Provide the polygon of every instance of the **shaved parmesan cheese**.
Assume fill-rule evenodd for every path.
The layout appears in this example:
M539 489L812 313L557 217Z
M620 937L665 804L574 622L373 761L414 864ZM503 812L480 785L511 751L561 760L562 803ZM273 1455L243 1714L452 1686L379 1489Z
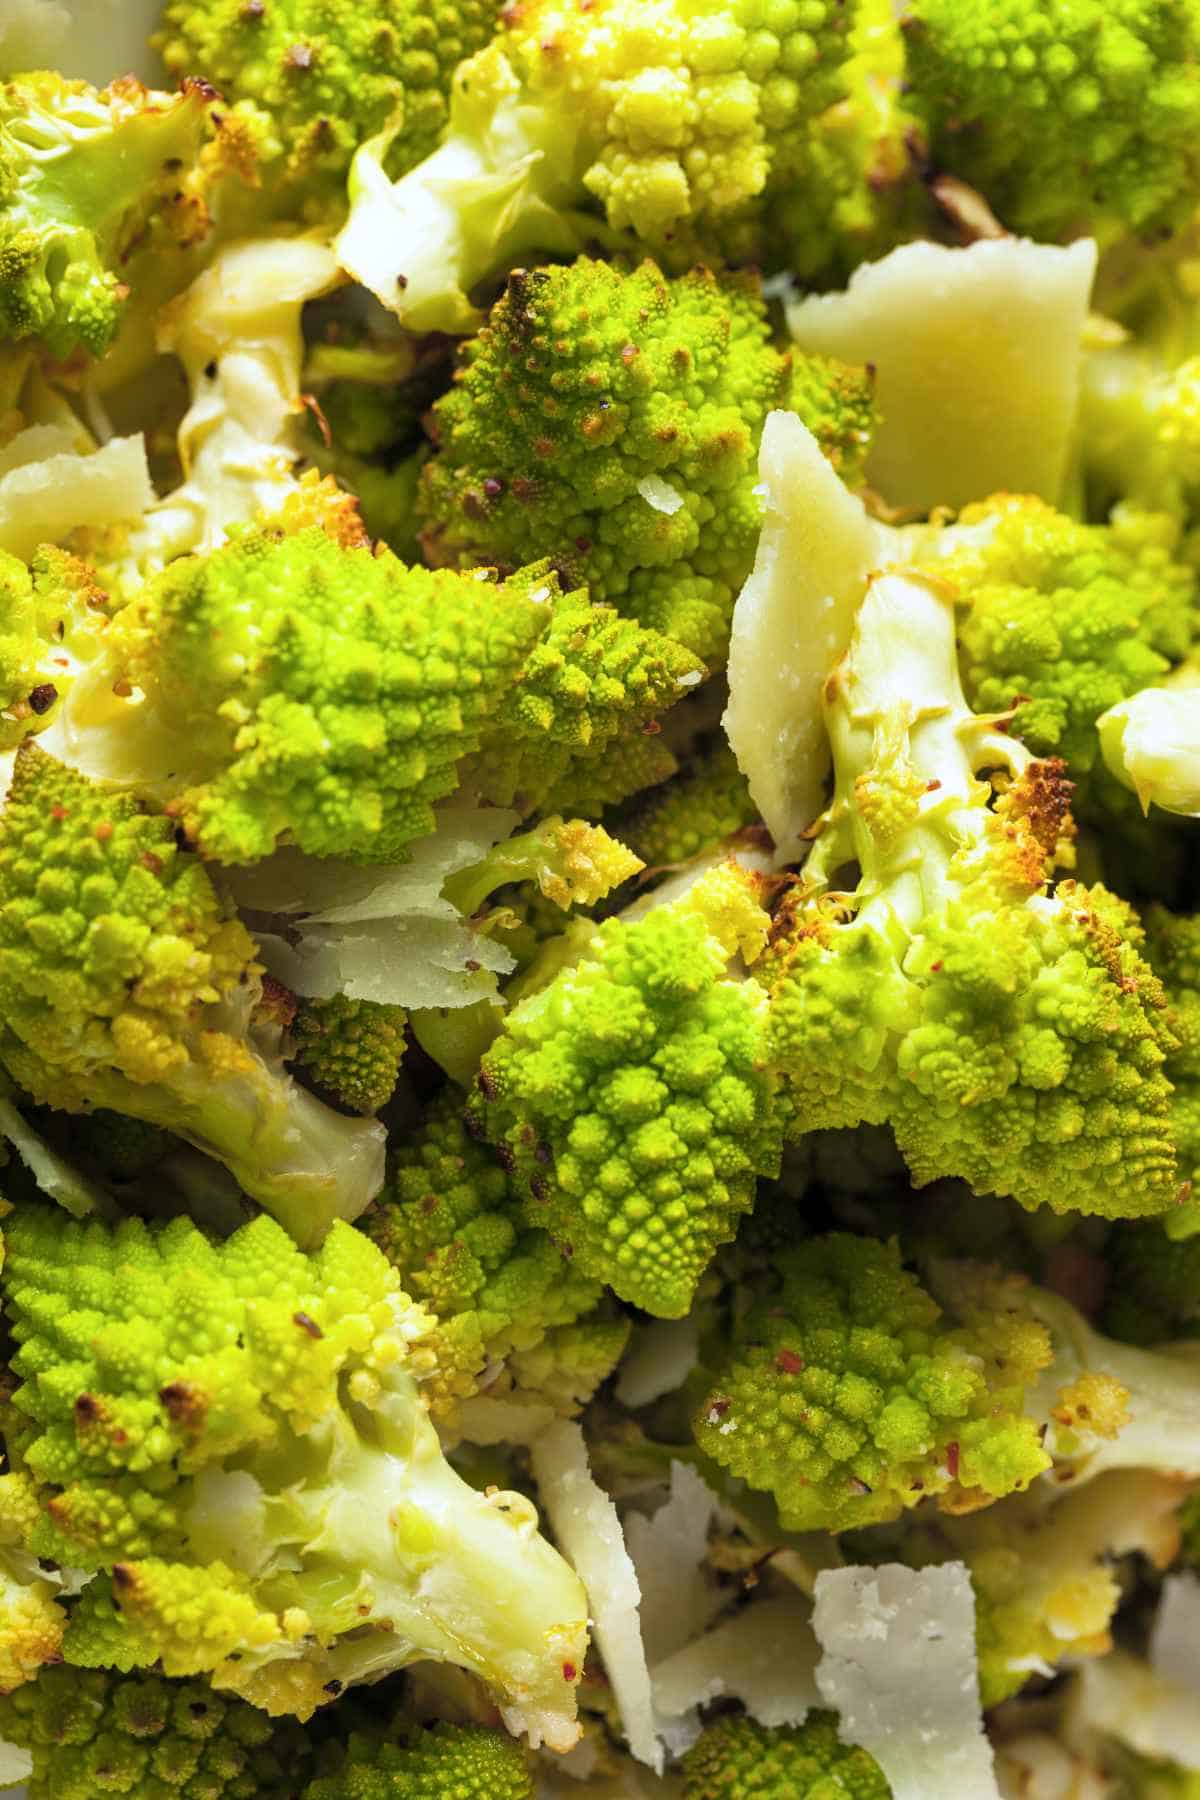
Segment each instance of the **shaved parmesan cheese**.
M614 1394L620 1404L632 1408L644 1406L679 1387L697 1364L700 1325L696 1318L686 1318L675 1320L652 1320L635 1329L630 1348L621 1363Z
M855 270L846 292L806 297L787 308L791 335L801 349L874 366L880 418L867 462L867 478L891 505L926 512L939 505L956 507L1003 490L1034 493L1054 503L1061 498L1079 395L1082 344L1097 253L1095 242L1084 239L1062 248L1005 236L956 249L915 241Z
M825 1703L840 1715L840 1737L874 1755L890 1784L894 1800L999 1800L991 1747L984 1733L976 1661L974 1595L966 1565L956 1562L915 1571L898 1564L823 1571L816 1579L813 1625L823 1653L815 1679Z
M1171 812L1194 818L1200 816L1200 697L1192 687L1152 688L1145 688L1109 709L1097 722L1102 752L1110 771L1127 787L1133 789L1146 813L1153 804Z
M583 1434L576 1423L560 1420L535 1441L531 1454L532 1469L542 1504L559 1546L584 1584L590 1605L595 1640L600 1651L632 1756L661 1773L664 1755L656 1734L650 1680L642 1641L639 1613L640 1589L614 1504L591 1476Z
M843 486L807 429L795 414L774 411L766 422L758 461L765 489L766 513L753 570L735 603L728 670L729 698L724 727L752 796L785 862L801 853L804 831L820 812L830 759L820 700L823 679L847 647L854 616L872 569L887 558L893 534L870 518L859 500Z
M448 877L477 863L519 823L518 815L502 808L447 807L440 811L436 831L415 844L407 864L376 869L331 858L316 860L288 847L250 868L228 871L233 898L249 916L268 970L294 992L322 998L341 991L353 998L417 1008L462 1008L495 991L496 978L515 967L511 953L474 928L440 892Z
M754 1601L737 1614L655 1666L652 1672L654 1701L662 1732L675 1753L683 1750L699 1735L697 1708L718 1697L738 1698L758 1722L768 1728L802 1724L809 1711L822 1704L814 1677L820 1650L812 1629L810 1604L799 1592L789 1591L776 1598Z
M1002 1800L1113 1800L1113 1786L1100 1772L1076 1756L1047 1734L1031 1732L1003 1744L996 1753L996 1774Z
M13 1784L23 1780L33 1773L33 1760L30 1752L0 1739L0 1787L7 1789ZM15 1795L10 1796L10 1800L26 1800L25 1789L21 1788Z
M1200 1580L1195 1573L1185 1572L1168 1576L1164 1582L1150 1645L1151 1662L1157 1674L1168 1681L1188 1687L1194 1694L1200 1694Z
M672 516L684 506L684 497L661 476L651 474L641 479L637 485L638 494L656 511Z
M459 1403L455 1413L456 1431L466 1443L485 1447L503 1444L531 1445L554 1421L555 1414L549 1406L538 1403L524 1403L504 1398L492 1398L486 1395L474 1395Z
M708 1530L720 1506L717 1498L692 1467L676 1461L671 1464L670 1496L652 1517L632 1512L625 1521L626 1546L635 1568L641 1593L640 1616L645 1655L652 1664L672 1654L703 1631L723 1603L707 1568Z
M41 542L60 541L77 528L136 522L155 501L142 435L113 439L99 449L82 453L62 446L47 456L45 433L59 431L57 426L33 426L6 445L4 473L0 473L0 548L27 559Z

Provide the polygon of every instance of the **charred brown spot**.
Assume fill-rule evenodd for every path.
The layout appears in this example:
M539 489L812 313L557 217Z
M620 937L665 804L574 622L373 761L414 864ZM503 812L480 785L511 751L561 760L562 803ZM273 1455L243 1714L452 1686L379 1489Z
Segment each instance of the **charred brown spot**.
M207 1412L207 1402L203 1394L186 1382L177 1381L168 1384L159 1391L159 1399L173 1424L189 1429L198 1429L203 1425Z
M156 876L162 873L163 866L162 859L153 852L145 851L140 855L138 860L140 865Z
M45 714L54 704L58 696L57 690L54 684L48 682L40 684L32 689L28 697L28 703L32 711L39 716Z
M74 1405L74 1414L77 1425L87 1426L95 1423L102 1415L102 1408L96 1397L88 1393L83 1393L76 1398Z
M957 1480L959 1472L960 1448L958 1441L952 1441L947 1445L946 1456L947 1467L952 1480Z
M548 1190L545 1180L539 1175L535 1174L530 1178L529 1187L532 1198L539 1204L544 1204L547 1198Z
M319 1325L306 1313L298 1310L293 1316L293 1322L309 1336L315 1340L321 1340L324 1335Z
M705 1408L706 1415L710 1423L720 1420L729 1410L732 1402L729 1397L721 1395L711 1396Z
M494 1079L485 1065L480 1068L477 1077L478 1085L486 1100L490 1102L496 1100L497 1091Z
M181 83L181 92L191 97L195 97L207 102L216 101L221 98L219 90L204 78L192 75L188 75Z

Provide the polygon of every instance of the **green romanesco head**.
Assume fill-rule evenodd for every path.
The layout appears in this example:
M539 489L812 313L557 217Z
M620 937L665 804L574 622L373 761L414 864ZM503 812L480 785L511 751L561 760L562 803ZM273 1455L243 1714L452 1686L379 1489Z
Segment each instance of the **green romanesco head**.
M707 1456L752 1486L773 1493L784 1529L839 1531L890 1519L932 1497L948 1508L985 1503L1025 1487L1050 1464L1035 1421L1023 1413L1025 1393L1051 1358L1050 1335L1022 1305L1019 1286L981 1278L961 1283L961 1304L948 1316L903 1263L897 1243L833 1233L778 1257L774 1284L736 1325L727 1362L710 1373L709 1388L692 1421L696 1440Z
M205 235L208 219L196 165L214 92L201 81L188 82L178 95L149 91L130 76L101 91L51 73L33 73L0 85L0 340L37 336L54 357L65 358L78 348L100 356L114 337L127 293L121 274L129 252L156 238L164 251L186 245Z
M763 195L776 161L791 152L809 120L841 96L840 68L851 51L850 24L856 8L823 0L602 0L587 8L564 0L520 0L508 8L501 45L523 84L528 101L561 111L575 123L578 180L616 231L629 230L655 254L691 257L729 238L731 247L746 248L742 220Z
M0 1474L0 1696L6 1696L34 1678L40 1669L62 1661L67 1620L57 1580L47 1575L30 1549L30 1540L40 1514L36 1484L24 1470Z
M621 615L613 606L595 604L585 588L559 595L557 582L543 563L523 572L532 594L546 604L549 618L543 634L498 702L483 749L463 767L462 780L485 800L522 810L594 814L674 771L675 757L657 740L656 719L702 678L699 659L672 638Z
M265 114L279 151L266 178L285 187L306 214L336 212L355 147L388 125L397 129L388 168L394 176L415 165L433 149L447 120L447 98L455 66L486 44L498 24L499 0L436 0L433 5L401 0L219 0L214 4L169 0L157 42L167 69L176 79L203 72L230 104L248 103Z
M352 1737L339 1772L316 1779L304 1790L300 1800L533 1800L534 1790L530 1760L524 1748L500 1731L478 1726L441 1723L411 1733L400 1742L376 1742L366 1737Z
M866 379L829 364L792 371L788 357L773 349L757 280L748 275L715 276L700 268L671 281L651 261L629 269L583 258L570 265L515 272L482 331L466 346L455 386L433 409L439 450L422 475L423 541L432 560L453 566L493 560L510 567L546 554L570 581L586 582L592 597L668 635L711 663L723 658L734 599L752 564L761 518L754 494L758 441L767 411L795 399L808 406L832 452L854 467L869 411Z
M910 101L927 124L933 162L979 188L1006 227L1039 238L1065 238L1087 233L1105 241L1168 227L1189 212L1196 175L1196 145L1200 119L1200 25L1194 7L1171 0L1053 0L1037 8L1022 0L910 0L905 13Z
M377 1113L393 1095L404 1053L406 1013L402 1007L352 998L339 994L327 999L303 1000L290 1030L295 1044L293 1060L323 1092L351 1111L367 1115Z
M467 1130L462 1093L450 1087L427 1111L419 1129L394 1147L385 1189L362 1222L405 1286L437 1320L437 1375L428 1388L435 1414L452 1415L457 1400L476 1392L483 1371L540 1345L547 1333L571 1324L597 1305L601 1285L564 1258L544 1230L525 1224L518 1192L490 1149Z
M1157 680L1186 655L1200 627L1193 570L1172 558L1170 548L1129 518L1104 526L1079 524L1032 497L1005 495L968 507L946 534L936 567L956 584L963 609L959 630L961 667L967 700L978 713L1012 713L1012 731L1038 756L1061 756L1078 794L1094 769L1104 774L1095 721L1111 705Z
M1182 1178L1192 1184L1193 1199L1200 1199L1200 914L1173 915L1160 905L1153 905L1146 911L1147 958L1163 984L1168 998L1174 1043L1169 1048L1165 1068L1172 1085L1171 1116Z
M159 1676L58 1668L46 1670L33 1685L0 1700L0 1725L5 1739L30 1753L34 1766L26 1784L29 1800L95 1800L104 1792L140 1800L291 1800L313 1763L305 1732L291 1720L275 1722L241 1700L218 1694L202 1681L169 1681Z
M175 560L116 615L102 659L71 692L70 723L80 760L97 773L159 800L204 855L231 864L254 862L286 841L311 854L379 864L404 860L413 841L434 829L434 803L464 784L479 798L535 809L597 794L596 806L624 796L651 770L664 772L664 752L643 749L643 730L700 675L697 661L676 645L575 594L564 595L543 562L501 581L493 571L410 568L363 536L356 514L341 505L312 523L303 495L278 523L240 530L218 550ZM141 705L114 702L114 686L146 695Z
M0 751L15 749L22 739L47 727L55 717L61 695L80 664L98 651L107 624L108 598L84 563L61 549L43 545L28 568L20 559L0 551Z
M966 707L958 678L952 592L941 582L889 573L873 580L859 613L850 650L825 683L826 716L835 756L835 793L798 886L777 912L770 951L754 971L771 992L770 1050L794 1132L889 1124L917 1184L957 1175L981 1193L1010 1194L1025 1206L1135 1216L1166 1211L1179 1192L1164 1059L1174 1041L1162 986L1142 955L1143 931L1132 909L1103 889L1064 881L1051 893L1048 871L1070 827L1062 763L1031 761L1021 744ZM856 862L861 873L853 895L831 886L839 870ZM1004 771L1000 786L976 778L975 769Z
M683 1758L684 1800L890 1800L891 1789L879 1765L867 1751L840 1741L835 1715L813 1711L801 1726L766 1728L747 1716L730 1714L707 1726Z
M133 1670L152 1667L158 1661L158 1650L150 1638L130 1623L118 1608L111 1585L103 1580L93 1580L88 1583L71 1605L62 1647L63 1660L72 1667L129 1673Z
M446 1464L419 1387L436 1369L431 1317L401 1291L396 1273L368 1237L339 1221L308 1257L265 1215L221 1241L208 1240L188 1218L149 1226L138 1220L63 1231L58 1213L31 1203L13 1220L3 1294L16 1344L14 1409L24 1466L40 1486L41 1513L28 1545L73 1567L99 1570L134 1641L132 1659L150 1644L168 1676L204 1674L270 1712L307 1716L345 1686L429 1656L470 1669L532 1730L565 1747L573 1739L574 1681L583 1659L587 1606L577 1580L536 1531L536 1513L519 1495L475 1494ZM113 1631L100 1617L86 1635L81 1660Z
M750 797L747 784L723 735L692 753L682 771L670 780L637 794L609 820L616 834L652 869L683 863L711 849L758 818L757 810Z
M756 1176L776 1168L780 1141L765 1058L765 1005L762 989L732 973L731 964L760 950L767 921L749 878L731 864L700 879L683 899L629 923L618 918L601 925L579 959L509 1013L502 1034L483 1060L472 1114L509 1167L531 1224L542 1226L581 1272L604 1281L622 1297L662 1316L681 1316L716 1247L732 1235L737 1217L751 1206Z
M0 830L0 993L4 1024L0 1055L22 1086L43 1102L77 1111L107 1104L120 1111L126 1085L168 1082L188 1064L214 1070L237 1056L231 1040L214 1030L195 1029L204 1009L233 1003L256 977L255 945L197 858L180 849L171 820L145 812L134 800L108 793L26 741L20 748Z

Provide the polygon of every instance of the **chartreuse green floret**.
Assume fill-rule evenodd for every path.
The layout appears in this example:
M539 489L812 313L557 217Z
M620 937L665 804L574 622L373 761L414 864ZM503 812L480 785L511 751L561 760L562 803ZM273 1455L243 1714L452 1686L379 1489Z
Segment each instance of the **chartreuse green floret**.
M402 1007L337 995L327 998L302 1001L290 1031L295 1045L293 1060L319 1088L350 1110L367 1116L378 1112L392 1098L405 1049L406 1013Z
M533 1800L534 1790L530 1760L523 1748L500 1731L478 1726L442 1723L411 1732L400 1742L377 1742L365 1736L351 1738L344 1761L337 1773L316 1779L304 1790L300 1800Z
M723 735L695 751L677 776L635 796L609 821L621 839L652 869L686 862L712 849L758 817L745 780Z
M731 863L700 878L682 898L632 922L616 918L602 924L554 979L514 1007L482 1064L471 1114L508 1164L530 1224L543 1227L580 1272L608 1283L619 1296L663 1317L686 1313L697 1282L718 1245L732 1236L738 1216L751 1206L756 1176L777 1169L780 1140L765 1057L766 1004L763 990L734 971L760 951L768 922L750 878Z
M244 529L210 553L176 559L116 615L102 655L72 688L64 717L69 759L104 780L128 787L164 805L204 855L230 864L253 863L286 841L315 856L339 856L366 863L403 861L413 840L434 830L434 803L465 783L464 762L473 757L470 786L477 796L531 809L595 788L607 801L637 786L647 761L661 768L662 753L623 752L619 739L634 738L699 675L697 663L678 646L560 588L543 563L500 581L490 569L459 572L408 567L382 546L371 548L353 513L310 524L302 506L274 524Z
M30 1204L11 1228L4 1296L15 1339L23 1463L42 1486L44 1509L30 1546L73 1566L104 1571L123 1619L155 1647L166 1675L203 1674L270 1712L308 1716L342 1687L425 1658L465 1667L488 1683L510 1726L562 1748L574 1741L574 1684L586 1644L586 1599L572 1571L538 1534L534 1508L515 1494L476 1494L445 1463L422 1396L422 1379L436 1368L436 1331L374 1244L341 1221L307 1258L266 1216L213 1243L188 1220L63 1231L55 1212Z
M177 95L149 91L130 76L101 91L53 73L38 71L0 85L0 340L38 336L52 355L61 359L80 349L100 356L116 334L127 292L121 275L128 253L157 237L165 253L193 241L207 230L207 217L196 169L213 93L202 81L190 82Z
M1097 1334L1070 1303L993 1267L957 1262L931 1266L927 1280L908 1272L896 1243L833 1233L778 1256L774 1282L736 1322L722 1367L708 1369L708 1390L692 1421L700 1450L750 1486L773 1493L784 1529L841 1531L892 1520L929 1498L950 1514L971 1510L1024 1490L1042 1473L1076 1487L1110 1470L1150 1470L1187 1477L1200 1471L1192 1424L1200 1344L1184 1343L1151 1353Z
M294 1721L273 1721L244 1701L216 1693L203 1681L171 1681L156 1675L122 1675L109 1670L82 1672L67 1667L45 1670L35 1683L0 1701L0 1727L5 1741L29 1752L34 1763L25 1788L30 1800L91 1800L108 1793L143 1800L292 1800L313 1762L306 1735Z
M601 0L583 10L561 0L525 0L505 9L505 30L459 69L453 81L448 129L436 151L393 186L384 171L395 136L390 128L360 148L351 167L349 224L338 243L345 267L415 329L466 330L479 322L471 294L487 278L537 252L575 252L598 239L641 247L683 269L700 259L754 260L763 237L761 217L776 164L785 188L812 118L845 95L842 66L855 50L850 26L858 8L831 0Z
M1050 1464L1034 1419L1024 1415L1025 1398L1051 1357L1048 1333L1034 1316L981 1284L964 1285L963 1305L950 1317L903 1263L896 1243L835 1233L777 1257L777 1284L737 1323L724 1366L711 1374L709 1390L692 1421L696 1439L705 1454L753 1487L773 1492L785 1530L841 1530L892 1519L929 1497L954 1507L965 1495L982 1504L1025 1487Z
M1191 212L1200 125L1200 20L1193 5L1172 0L1052 0L1038 7L1016 0L908 0L905 19L910 102L927 123L933 162L979 188L1006 227L1040 239L1093 235L1103 242L1170 227Z
M802 1725L769 1729L748 1716L729 1714L708 1725L683 1759L684 1800L890 1800L891 1789L879 1765L866 1750L840 1741L834 1714L813 1711Z
M177 78L202 71L230 104L249 102L266 114L284 161L268 172L270 181L293 185L305 211L337 212L352 155L359 144L388 125L396 132L388 166L394 175L412 166L433 150L447 117L447 95L456 65L488 42L497 24L498 0L437 0L432 6L407 0L269 0L249 6L245 0L218 0L217 5L169 0L157 42L168 71Z
M1012 713L1011 729L1037 757L1062 757L1079 795L1106 781L1095 722L1109 706L1157 680L1186 655L1200 630L1193 569L1175 560L1153 518L1126 517L1104 526L1078 523L1031 496L1001 495L965 509L938 542L938 571L954 581L963 610L959 623L960 661L967 700L978 713Z
M519 1193L489 1147L476 1141L466 1127L462 1093L451 1087L429 1107L418 1130L398 1143L392 1154L385 1189L362 1222L406 1287L438 1320L438 1373L427 1389L435 1415L452 1417L457 1401L477 1391L482 1373L530 1350L593 1310L601 1299L601 1284L564 1258L544 1230L524 1223ZM610 1352L614 1362L627 1334L621 1327Z
M797 366L772 346L758 281L748 274L718 277L700 268L672 281L650 261L630 269L582 258L570 265L514 272L482 331L466 346L453 389L433 407L438 450L422 473L423 542L433 562L460 566L493 561L512 567L546 554L570 581L586 582L591 596L677 640L709 663L723 660L734 600L752 564L762 515L755 496L757 443L768 411L795 402L832 460L853 473L862 459L870 428L870 383L863 372L813 359Z
M771 950L755 970L771 992L770 1053L794 1133L867 1124L889 1124L917 1184L957 1175L981 1193L1007 1193L1026 1206L1130 1217L1164 1212L1179 1194L1164 1059L1173 1042L1163 989L1142 955L1142 931L1131 909L1101 888L1063 882L1051 893L1047 870L1068 820L1061 762L1033 762L1021 744L964 703L955 652L953 591L910 574L890 573L874 579L858 614L849 652L827 680L823 699L835 762L835 792L803 874L776 920ZM853 895L832 891L833 877L855 863L861 872ZM1003 770L1011 783L999 795L978 769Z
M40 1512L35 1482L23 1470L0 1473L0 1696L8 1695L34 1678L39 1669L62 1660L67 1614L58 1599L58 1584L47 1577L28 1545Z
M255 945L199 859L179 846L172 820L98 787L27 741L21 746L0 826L0 1060L20 1086L40 1102L75 1114L103 1107L167 1129L226 1163L244 1190L281 1219L300 1242L314 1241L336 1217L357 1215L382 1180L382 1133L377 1124L343 1118L305 1092L284 1070L278 1055L278 1029L254 1017L262 991Z
M58 548L42 546L30 566L0 550L0 751L14 749L23 738L45 728L53 721L62 692L81 664L97 653L107 622L108 599L84 563Z
M119 1611L110 1583L102 1579L92 1579L70 1605L62 1647L62 1660L72 1667L113 1670L127 1674L133 1670L152 1667L158 1660L158 1649L148 1636L132 1625Z

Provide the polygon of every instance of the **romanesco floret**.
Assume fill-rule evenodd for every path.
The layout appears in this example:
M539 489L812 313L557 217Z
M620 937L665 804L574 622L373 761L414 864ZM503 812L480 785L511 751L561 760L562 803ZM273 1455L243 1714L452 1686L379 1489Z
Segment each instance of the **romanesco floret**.
M927 123L933 162L978 187L1006 227L1040 238L1066 238L1086 233L1106 242L1133 233L1146 235L1178 222L1191 209L1200 113L1200 25L1194 7L1171 0L1053 0L1036 7L1022 0L910 0L905 10L910 102Z
M765 1062L766 1004L762 988L735 975L732 966L760 951L768 921L757 897L755 880L730 863L699 879L682 898L630 923L617 918L602 925L555 979L514 1007L481 1067L472 1113L511 1169L530 1223L542 1227L583 1273L603 1280L621 1296L661 1316L682 1316L716 1247L732 1236L737 1218L752 1204L755 1177L777 1168L780 1136Z
M30 1752L34 1765L27 1784L28 1800L96 1800L100 1794L117 1794L140 1800L292 1800L312 1766L312 1749L295 1721L272 1721L243 1701L218 1694L202 1681L169 1681L155 1675L122 1676L106 1669L89 1672L59 1668L46 1670L34 1684L0 1701L0 1729L5 1740Z
M581 258L571 266L515 272L482 331L467 345L454 387L433 409L439 451L422 473L423 541L430 558L445 565L495 561L510 567L546 554L570 581L586 581L591 595L677 640L710 662L724 656L733 601L751 566L761 518L754 494L759 434L769 409L795 401L832 459L856 468L870 430L870 385L864 373L812 359L797 366L772 347L757 280L747 275L717 277L701 269L670 281L649 261L632 270Z
M301 1003L291 1028L294 1045L293 1060L323 1092L351 1111L366 1115L376 1114L387 1104L395 1089L405 1049L406 1014L401 1007L338 995L325 999L311 999Z
M63 1657L67 1615L60 1602L58 1582L43 1569L29 1549L29 1539L38 1517L39 1507L35 1482L23 1471L0 1473L0 1696L6 1696L34 1678L42 1667L58 1663Z
M1071 1303L995 1268L959 1262L932 1265L923 1281L908 1272L896 1243L834 1233L777 1256L773 1281L736 1320L723 1366L708 1371L708 1390L692 1421L699 1447L729 1473L773 1494L784 1529L837 1531L893 1520L928 1498L950 1513L973 1510L1024 1490L1042 1473L1062 1486L1078 1486L1108 1471L1134 1469L1190 1478L1200 1467L1190 1419L1200 1343L1182 1343L1151 1352L1097 1334Z
M43 545L28 568L20 559L0 552L0 751L12 749L25 737L52 723L60 696L80 662L95 654L107 622L108 598L83 562L63 551Z
M354 149L385 126L395 133L388 169L397 175L431 152L446 121L449 85L456 65L486 44L496 27L499 0L439 0L435 6L408 0L270 0L249 5L243 0L198 5L192 0L170 0L158 42L167 69L178 78L201 71L232 104L248 102L265 113L284 160L263 171L273 188L282 185L305 214L336 212Z
M77 1567L108 1570L120 1614L155 1647L167 1675L202 1674L272 1712L307 1717L342 1687L426 1657L471 1669L490 1685L511 1727L565 1748L574 1740L574 1681L582 1665L588 1607L575 1576L537 1532L534 1508L517 1494L475 1494L445 1463L421 1394L421 1378L434 1367L428 1316L405 1295L387 1261L365 1236L338 1222L315 1254L305 1258L272 1220L260 1218L221 1243L208 1240L186 1219L150 1228L139 1221L62 1231L56 1213L30 1204L12 1221L4 1291L15 1338L23 1463L43 1486L44 1510L30 1544Z
M683 1758L684 1800L890 1800L891 1788L875 1759L865 1750L840 1741L835 1715L814 1711L801 1726L767 1728L747 1716L729 1714L708 1725Z
M1029 1312L998 1304L1002 1293L964 1289L962 1304L948 1317L918 1279L904 1268L897 1244L835 1233L777 1257L775 1283L735 1326L731 1358L714 1376L692 1423L698 1445L721 1467L775 1496L784 1529L837 1531L891 1518L931 1497L952 1508L965 1498L978 1505L1025 1487L1050 1464L1034 1420L1023 1412L1026 1394L1051 1358L1048 1332Z
M1129 518L1103 526L1080 524L1030 496L1000 496L965 509L939 543L937 570L955 582L964 609L959 628L963 684L969 704L979 713L1012 713L1011 729L1037 757L1061 756L1076 787L1075 803L1091 791L1093 769L1105 780L1095 724L1103 710L1157 679L1187 654L1199 629L1194 570L1172 559L1170 546Z
M561 0L530 0L505 11L505 31L457 70L451 93L449 125L439 149L393 186L384 171L394 135L389 128L359 149L351 169L351 219L338 244L346 268L413 328L461 331L478 322L471 290L534 252L573 253L596 241L640 245L678 269L715 256L750 263L759 252L773 169L783 192L799 178L809 120L846 95L840 68L857 47L850 28L857 7L820 0L604 0L584 6ZM821 173L802 171L817 188Z
M172 821L106 791L52 759L28 738L18 750L12 785L0 822L0 1059L20 1085L39 1101L74 1113L106 1108L168 1129L224 1162L247 1192L282 1219L300 1242L312 1242L335 1217L357 1215L382 1180L382 1134L373 1122L344 1119L309 1095L285 1073L278 1055L278 1031L253 1017L262 991L254 942L217 891L200 860L180 847Z
M642 762L623 758L616 742L678 698L697 664L674 644L560 589L542 564L501 581L488 569L467 573L406 567L382 546L371 548L354 513L316 487L296 494L280 523L241 530L216 551L174 561L115 616L102 654L72 688L64 713L64 753L79 767L162 803L204 855L231 864L254 862L285 841L315 855L381 863L404 860L411 842L434 829L433 803L458 787L463 759L479 752L473 789L483 798L540 806L597 766L606 799L627 793L616 771L633 763L628 784L636 785Z
M428 1109L418 1132L396 1144L384 1190L362 1223L395 1269L404 1287L436 1317L438 1329L438 1370L428 1390L435 1415L452 1416L456 1400L476 1392L485 1368L492 1373L515 1352L530 1352L554 1329L571 1324L595 1307L601 1296L601 1285L568 1262L543 1230L524 1224L518 1192L488 1147L477 1142L465 1126L463 1095L452 1087Z
M614 831L651 870L683 863L714 849L724 840L756 820L757 813L745 780L723 735L693 751L684 769L669 781L638 793L609 820Z
M534 1785L529 1759L520 1746L500 1732L482 1727L441 1723L409 1734L402 1742L376 1742L365 1736L351 1738L342 1766L336 1774L319 1777L306 1788L300 1800L534 1800Z
M1142 932L1131 909L1101 888L1062 882L1051 894L1046 873L1066 824L1066 788L1060 763L1037 763L990 718L973 716L963 700L955 652L953 596L939 583L897 572L874 579L858 614L850 650L825 684L825 710L835 759L835 794L797 887L776 918L772 949L756 970L771 990L770 1052L796 1132L866 1123L890 1125L917 1184L958 1175L981 1193L1008 1193L1026 1206L1132 1216L1164 1212L1179 1192L1163 1058L1173 1041L1162 987L1141 954ZM992 807L993 784L975 778L978 769L1006 770L1012 780ZM837 892L832 880L848 863L861 871L853 894Z
M192 242L208 228L203 186L195 171L214 91L201 81L189 81L178 95L153 92L129 76L101 91L51 73L33 73L0 85L0 339L38 336L52 355L62 359L78 348L99 356L115 336L127 292L121 276L128 252L154 234L164 250Z

